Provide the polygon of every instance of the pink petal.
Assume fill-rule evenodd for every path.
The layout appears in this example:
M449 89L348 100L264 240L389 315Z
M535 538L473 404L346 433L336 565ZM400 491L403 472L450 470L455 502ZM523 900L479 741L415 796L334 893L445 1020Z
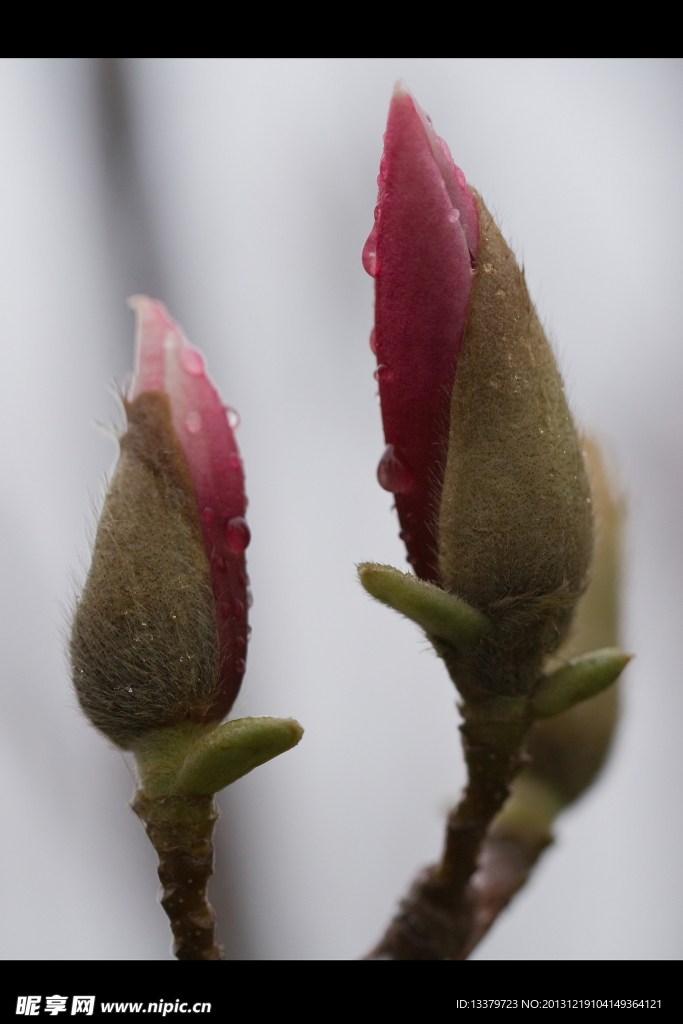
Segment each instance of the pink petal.
M131 401L144 391L157 390L166 392L170 399L173 425L187 461L193 483L213 585L220 650L220 683L218 696L206 718L222 718L230 709L239 689L244 671L247 634L247 583L245 549L249 541L249 532L244 519L246 508L243 467L227 412L206 374L202 354L189 345L182 330L161 303L144 296L136 296L129 301L137 316L136 345L136 370L129 397Z
M449 152L407 90L399 82L391 102L380 170L376 223L365 247L364 263L376 280L375 334L374 341L379 366L377 372L387 450L380 464L379 475L381 484L394 492L404 540L417 576L438 582L435 528L443 478L453 382L465 327L473 276L472 259L478 249L478 219L474 200Z
M412 96L404 83L398 82L396 92L404 92L412 101L422 121L436 164L443 179L452 205L460 214L460 224L465 235L471 257L475 260L479 247L479 221L477 207L473 196L467 185L465 176L460 168L455 165L447 143L436 134L431 119Z

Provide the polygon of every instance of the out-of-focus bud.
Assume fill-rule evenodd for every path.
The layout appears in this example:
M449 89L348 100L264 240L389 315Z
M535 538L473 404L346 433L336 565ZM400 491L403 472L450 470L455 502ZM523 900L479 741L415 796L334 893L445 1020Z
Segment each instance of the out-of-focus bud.
M130 301L137 314L136 371L125 405L127 429L120 439L120 456L110 484L98 526L90 571L76 608L70 649L75 687L82 709L93 724L117 745L128 749L147 731L190 721L199 724L219 721L235 700L244 671L247 640L247 581L244 552L250 538L245 519L244 474L233 431L235 413L225 408L205 373L202 355L188 344L182 332L160 303L140 296Z
M591 785L608 755L618 714L618 685L613 685L597 695L546 721L538 721L531 730L527 747L533 761L524 772L524 780L534 781L551 789L557 801L563 805L573 802ZM620 642L619 616L622 504L611 487L598 447L593 441L583 438L582 442L592 489L596 527L596 542L589 586L578 604L576 617L569 637L554 659L561 664L570 659L575 660L596 648L614 647Z
M519 843L524 837L531 847L537 840L540 848L550 840L552 822L564 807L576 800L593 783L609 753L618 714L618 686L615 682L597 694L550 718L536 721L531 728L527 742L529 763L514 782L512 796L494 824L492 834L495 838L512 837ZM611 660L615 679L620 660L624 665L631 659L616 649L619 639L620 547L622 506L610 486L598 446L584 437L582 442L591 484L596 524L596 542L589 586L579 602L570 636L553 658L556 677L572 665L614 652Z
M398 86L391 102L380 174L375 227L366 245L363 262L376 281L375 347L387 449L379 466L380 483L394 492L403 536L416 574L465 600L489 618L493 627L467 657L447 643L439 649L465 697L475 701L490 695L528 695L538 680L544 658L561 643L586 582L592 547L591 498L582 456L555 361L527 292L523 274L479 196L471 190L426 116L402 84Z
M512 793L490 827L471 886L471 901L475 909L471 933L462 953L463 957L477 944L503 908L526 881L541 852L553 841L553 826L558 815L593 783L608 755L617 718L619 684L615 683L554 717L535 721L527 739L528 764L512 783ZM552 659L557 670L545 679L561 681L561 674L582 662L602 662L603 671L610 665L615 676L620 662L630 660L613 647L619 639L620 546L621 504L610 489L597 445L586 439L582 439L592 493L596 526L596 542L590 584L579 602L570 637ZM533 699L538 700L543 683Z

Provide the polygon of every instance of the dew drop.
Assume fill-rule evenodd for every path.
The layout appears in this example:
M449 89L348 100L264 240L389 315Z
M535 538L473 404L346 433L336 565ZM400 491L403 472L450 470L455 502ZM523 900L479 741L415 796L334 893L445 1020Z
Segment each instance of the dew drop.
M227 523L225 529L225 540L229 551L233 554L242 554L250 542L250 531L248 525L243 517L233 517Z
M413 474L409 467L404 463L396 453L394 445L390 444L385 449L378 466L377 475L379 483L385 490L395 493L408 493L413 487Z
M202 513L202 519L206 524L213 522L215 515L214 510L210 507L205 507Z
M228 459L228 467L233 470L238 470L241 466L241 461L238 455L230 455Z
M235 646L237 650L241 652L246 649L246 638L242 636L237 636L235 639Z
M457 208L452 208L448 213L448 220L452 223L457 223L460 218L460 212Z
M247 626L246 636L248 641L250 639L252 634L252 630L251 626Z
M215 555L212 560L212 563L216 570L221 573L225 573L227 570L225 559L219 555Z
M189 433L195 435L201 431L202 425L201 415L196 411L191 411L187 416L185 422L186 427Z
M184 370L189 374L193 376L201 376L204 372L204 362L201 354L197 350L186 347L182 349L181 358L181 364Z
M380 364L373 375L374 379L380 383L391 383L394 379L393 371L385 364Z
M253 605L253 595L251 589L247 588L246 594L247 606L250 609Z
M373 227L364 246L362 253L362 263L365 270L371 277L375 278L378 272L376 247L377 243L377 234L376 227Z
M238 658L235 663L235 669L237 673L243 673L245 669L245 662L242 658Z
M370 341L369 339L370 348L373 354L377 355L376 335L375 328L373 328L370 335Z
M219 602L219 613L222 619L226 620L230 618L231 614L231 610L229 605L225 602Z
M225 407L225 411L230 428L234 430L240 425L241 419L239 413L231 407Z
M387 160L386 156L383 152L380 162L378 180L378 185L387 178L388 174Z
M377 203L374 209L374 219L375 223L377 223L379 219L380 215L380 203Z
M245 613L245 607L242 601L237 598L234 602L233 607L234 615L239 618L243 617Z

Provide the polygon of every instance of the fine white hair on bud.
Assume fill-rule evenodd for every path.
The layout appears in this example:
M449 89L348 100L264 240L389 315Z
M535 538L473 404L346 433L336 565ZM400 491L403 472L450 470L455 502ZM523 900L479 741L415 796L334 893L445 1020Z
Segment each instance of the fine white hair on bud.
M128 429L120 440L121 453L105 500L97 531L90 570L76 607L70 644L73 679L80 706L93 725L121 748L128 748L149 729L202 718L215 696L218 683L219 649L210 571L188 466L172 425L168 395L150 390L126 405Z
M589 486L581 450L555 360L527 291L524 275L479 196L480 244L465 333L452 395L449 439L439 522L439 568L443 586L489 616L494 625L468 669L452 667L471 697L483 696L489 686L501 693L527 693L536 684L544 657L559 645L566 633L577 601L586 586L593 545L593 526Z

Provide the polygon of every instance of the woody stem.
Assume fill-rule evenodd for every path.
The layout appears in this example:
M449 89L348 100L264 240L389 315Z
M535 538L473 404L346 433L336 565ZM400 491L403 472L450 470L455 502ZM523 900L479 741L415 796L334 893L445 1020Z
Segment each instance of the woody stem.
M489 833L485 839L479 855L477 871L470 883L470 898L474 909L472 917L470 934L464 944L459 959L466 959L487 933L498 916L527 881L542 853L553 841L550 833L497 835Z
M142 790L137 790L131 807L144 823L148 835L159 857L158 873L162 886L161 903L169 918L174 938L173 951L178 960L221 960L222 952L215 939L215 913L207 898L208 881L213 869L212 832L219 813L213 798L175 794L149 799Z
M443 856L439 863L428 868L418 876L378 946L368 955L368 959L419 960L456 960L465 958L473 928L475 905L470 884L489 826L509 795L510 785L522 762L521 751L529 723L523 713L506 718L495 705L467 705L463 708L464 720L461 730L468 771L468 782L460 802L448 817Z

